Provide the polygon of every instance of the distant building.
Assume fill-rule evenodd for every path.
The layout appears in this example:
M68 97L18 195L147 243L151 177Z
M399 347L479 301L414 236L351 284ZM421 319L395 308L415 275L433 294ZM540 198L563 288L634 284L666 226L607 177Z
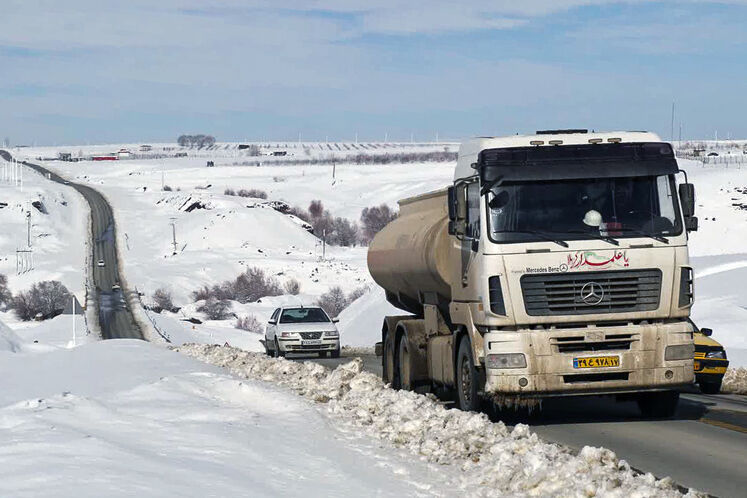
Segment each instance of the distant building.
M116 155L98 155L96 156L92 156L91 159L93 161L114 161L119 159Z
M121 157L119 158L124 158L129 157L131 156L131 152L127 149L122 148L117 152L117 156Z
M272 155L275 156L285 156L287 155L287 151L273 151Z
M59 160L62 161L72 161L72 154L68 152L60 152L58 155Z
M147 144L144 144L139 147L140 152L148 152L152 151L152 146Z

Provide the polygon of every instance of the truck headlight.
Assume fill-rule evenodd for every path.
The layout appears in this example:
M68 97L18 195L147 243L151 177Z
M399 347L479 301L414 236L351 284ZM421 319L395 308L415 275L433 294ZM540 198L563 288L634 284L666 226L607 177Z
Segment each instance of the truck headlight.
M694 355L694 344L682 344L678 345L667 346L665 350L665 360L668 361L681 360L692 359Z
M523 368L527 367L525 355L522 353L507 353L503 354L489 354L486 358L486 364L487 368L494 369Z
M706 354L706 358L727 359L726 353L724 349L719 351L713 351L709 352Z
M326 337L338 337L339 335L338 331L328 331L324 333Z

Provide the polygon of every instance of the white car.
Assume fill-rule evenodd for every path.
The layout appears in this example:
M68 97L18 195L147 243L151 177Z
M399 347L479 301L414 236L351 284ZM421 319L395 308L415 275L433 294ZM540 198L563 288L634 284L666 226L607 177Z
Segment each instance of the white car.
M276 357L283 356L287 353L317 353L321 358L330 354L334 359L340 356L340 345L339 332L335 324L340 320L335 318L331 319L323 309L316 307L293 306L278 308L272 314L265 331L265 345L266 353Z
M100 267L104 267L105 265L105 264L104 260L100 260L97 262L97 266Z

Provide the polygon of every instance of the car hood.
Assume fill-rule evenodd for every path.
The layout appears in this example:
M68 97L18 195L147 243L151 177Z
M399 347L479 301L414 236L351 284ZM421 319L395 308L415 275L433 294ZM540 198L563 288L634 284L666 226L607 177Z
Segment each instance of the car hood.
M318 323L304 323L288 324L278 323L278 331L289 332L305 332L324 331L322 332L331 331L336 331L337 329L334 323L330 322L324 323L323 321Z
M710 337L704 335L701 333L697 332L693 334L694 344L700 346L719 347L723 347L719 342L715 340Z

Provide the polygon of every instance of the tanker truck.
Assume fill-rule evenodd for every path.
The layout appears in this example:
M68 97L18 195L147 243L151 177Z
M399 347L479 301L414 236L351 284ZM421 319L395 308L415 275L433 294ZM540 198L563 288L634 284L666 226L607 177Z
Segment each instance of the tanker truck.
M644 416L669 417L676 411L680 388L693 383L693 326L688 320L693 300L693 272L687 250L688 232L697 230L694 187L678 167L671 145L648 132L589 133L585 130L549 130L530 135L474 139L460 145L453 183L441 189L399 201L399 216L376 235L368 250L368 267L373 278L385 291L386 299L405 314L385 317L377 350L382 356L383 380L396 388L449 393L462 410L479 410L485 402L510 404L535 403L544 398L577 395L610 395L637 402Z

